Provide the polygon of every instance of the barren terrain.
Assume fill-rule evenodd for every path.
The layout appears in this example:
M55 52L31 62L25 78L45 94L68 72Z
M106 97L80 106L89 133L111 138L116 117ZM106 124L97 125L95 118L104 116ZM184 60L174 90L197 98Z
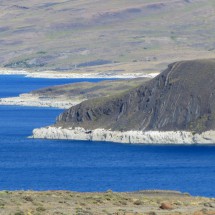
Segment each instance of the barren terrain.
M18 215L97 215L161 215L215 215L215 200L201 197L192 197L187 194L183 194L178 192L168 191L147 191L128 193L117 193L110 191L102 193L81 193L65 191L48 191L44 192L22 191L17 191L13 192L7 191L0 191L0 214L5 215L5 214Z
M126 0L112 1L108 1L103 0L99 1L83 0L79 1L57 0L53 1L47 0L34 0L30 1L24 0L2 0L0 4L1 15L0 24L0 57L1 67L14 68L24 68L30 70L52 70L70 73L99 72L111 74L134 73L138 75L142 72L158 72L171 62L188 59L207 58L215 57L214 32L215 13L214 12L215 5L214 1L208 0L139 0L130 1Z

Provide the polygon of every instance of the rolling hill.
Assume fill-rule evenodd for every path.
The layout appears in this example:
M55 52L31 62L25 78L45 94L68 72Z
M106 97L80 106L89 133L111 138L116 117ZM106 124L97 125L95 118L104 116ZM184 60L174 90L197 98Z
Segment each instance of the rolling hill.
M34 0L30 1L24 0L12 0L10 1L2 0L0 4L1 15L0 22L0 66L10 68L22 68L36 70L45 70L72 71L81 68L93 68L91 72L94 70L93 66L99 66L125 64L123 71L129 66L131 72L139 72L141 66L149 71L154 70L159 71L171 62L178 60L214 57L215 53L214 36L214 28L215 16L214 12L215 2L208 0L140 0L129 1L127 0L109 1L99 0L101 1L83 0L79 1L61 0Z

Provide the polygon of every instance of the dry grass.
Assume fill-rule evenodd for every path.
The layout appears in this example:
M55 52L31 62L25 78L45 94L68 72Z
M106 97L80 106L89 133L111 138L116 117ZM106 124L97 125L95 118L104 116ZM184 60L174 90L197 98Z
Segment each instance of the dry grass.
M170 193L152 193L149 192L145 193L115 193L108 191L104 193L79 193L64 191L47 191L45 192L21 191L12 192L2 191L0 193L0 214L5 215L9 214L18 215L50 215L77 214L108 215L112 214L119 215L132 215L136 214L143 215L152 215L167 214L172 215L174 214L193 215L198 212L200 214L215 214L215 199L210 199L198 197L192 197L180 194ZM164 210L160 209L161 203L167 203L171 205L173 209L171 210Z
M74 1L62 1L58 0L52 1L33 0L33 1L24 0L14 1L2 0L0 6L1 12L0 27L0 41L1 47L0 52L1 66L7 65L14 67L25 67L42 70L46 69L69 70L75 70L79 64L85 63L85 66L79 72L86 69L91 71L98 70L110 71L117 70L123 70L134 73L142 70L153 71L159 71L171 62L184 59L207 58L215 57L214 46L214 25L215 17L213 9L214 7L214 2L210 0L182 1L176 0L138 0L130 1L126 0L112 1L92 1L88 0ZM101 63L109 63L99 67L93 68L88 65L94 65L99 64L99 59ZM120 63L119 67L116 62ZM111 68L106 68L110 65Z
M31 93L36 95L42 98L53 98L57 99L59 98L67 100L84 100L101 97L112 96L121 94L126 92L145 83L146 82L151 79L143 78L137 78L139 79L118 80L108 81L104 81L96 83L84 82L80 83L76 83L63 85L50 87L33 91Z

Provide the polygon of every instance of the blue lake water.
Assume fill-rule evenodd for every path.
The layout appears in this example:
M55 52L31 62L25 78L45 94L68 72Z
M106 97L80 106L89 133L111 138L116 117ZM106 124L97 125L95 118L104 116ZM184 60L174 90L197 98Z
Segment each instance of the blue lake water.
M40 108L9 106L0 106L0 190L18 190L22 189L27 190L57 190L90 191L104 191L110 189L117 191L129 191L149 189L165 189L178 190L184 192L188 192L194 195L199 195L215 197L215 147L211 146L175 146L131 145L111 143L79 141L39 140L27 139L26 137L30 135L33 128L39 127L52 124L57 116L62 110L50 108ZM53 85L71 82L71 80L31 79L26 79L20 76L0 76L0 95L12 96L48 85Z
M86 82L84 81L93 82L98 82L106 79L50 79L36 78L32 78L26 77L19 75L0 75L0 98L4 97L15 96L16 96L21 93L25 93L33 90L45 87L57 85L64 84L79 82ZM112 79L107 79L110 80Z

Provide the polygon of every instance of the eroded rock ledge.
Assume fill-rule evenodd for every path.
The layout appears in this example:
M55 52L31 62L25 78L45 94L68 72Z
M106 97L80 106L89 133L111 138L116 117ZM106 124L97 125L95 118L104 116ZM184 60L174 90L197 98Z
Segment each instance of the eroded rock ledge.
M72 128L66 128L49 126L49 127L38 128L33 130L32 138L51 139L74 140L82 140L99 141L116 142L120 143L137 144L215 144L215 131L213 130L207 131L200 134L195 134L191 132L187 131L123 131L125 132L117 131L106 130L104 129L86 130L80 127Z

